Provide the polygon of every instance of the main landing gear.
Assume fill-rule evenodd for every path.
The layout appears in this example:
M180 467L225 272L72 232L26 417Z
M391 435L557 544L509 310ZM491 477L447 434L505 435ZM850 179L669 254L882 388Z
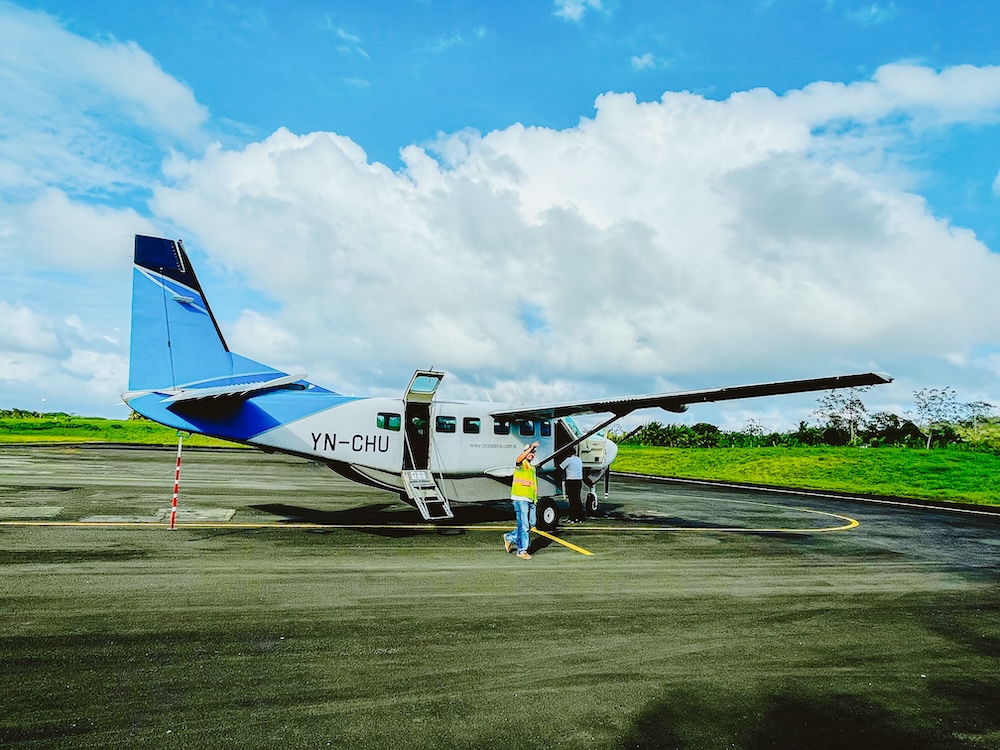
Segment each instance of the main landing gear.
M554 531L558 526L560 518L560 510L554 499L550 497L545 497L538 500L536 508L536 528L548 532Z
M557 529L560 519L561 511L554 498L545 497L538 500L536 508L536 528L543 531L551 532ZM600 516L600 504L595 485L585 483L586 491L584 506L586 515L592 517ZM606 501L609 495L609 477L606 471L604 493Z

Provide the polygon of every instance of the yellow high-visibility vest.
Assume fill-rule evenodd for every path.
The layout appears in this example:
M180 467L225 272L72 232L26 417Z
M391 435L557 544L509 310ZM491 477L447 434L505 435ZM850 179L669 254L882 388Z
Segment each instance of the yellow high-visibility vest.
M512 497L524 498L533 502L537 502L537 483L535 467L528 461L524 460L520 465L515 467L511 492Z

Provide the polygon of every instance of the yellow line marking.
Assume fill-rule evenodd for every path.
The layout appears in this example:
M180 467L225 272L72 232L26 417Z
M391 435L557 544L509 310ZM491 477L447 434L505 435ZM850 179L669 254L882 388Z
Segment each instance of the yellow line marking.
M486 525L454 525L440 526L428 524L333 524L289 522L193 522L178 522L177 528L200 529L336 529L438 531L454 530L475 531L510 531L510 526ZM714 532L727 533L786 533L809 534L850 530L861 525L858 521L850 517L806 509L796 509L825 515L847 522L837 527L808 528L693 527L641 526L613 526L595 525L574 527L574 531L658 533L671 532L698 533ZM169 522L135 521L51 521L1 520L0 527L147 528L154 529L169 528ZM593 554L559 538L537 529L532 529L538 533L583 554Z
M447 525L417 524L340 524L297 522L220 522L177 521L176 529L245 529L346 530L350 529L363 530L391 530L436 531L460 530L467 531L511 531L511 525ZM0 521L0 526L19 527L125 528L170 529L169 521Z
M814 534L849 530L861 526L857 520L844 515L793 506L730 499L726 502L774 508L785 511L791 510L834 518L845 523L841 525L816 528L761 528L694 526L688 527L587 525L574 527L574 531L660 533L739 533ZM466 531L509 531L510 525L446 525L418 524L333 524L271 521L247 522L188 521L178 523L176 528L199 529L301 529L310 530L333 529L433 531L459 530ZM0 520L0 527L145 528L169 529L169 521L85 521L19 520ZM584 555L594 555L587 550L536 528L535 532ZM646 524L653 519L642 519Z
M595 553L589 551L546 532L533 527L531 530L538 534L554 541L566 547L583 555L591 556Z
M585 527L578 527L574 530L615 531L629 531L641 533L660 532L714 533L773 534L810 534L850 530L861 525L855 519L847 519L849 523L836 527L814 528L757 528L735 527L612 527L603 528L593 527L589 529Z
M830 517L846 522L845 526L805 529L787 529L783 528L765 529L743 529L739 528L727 529L714 529L720 531L740 531L760 533L818 533L848 530L860 526L860 522L848 516L806 508L745 500L729 499L727 502L773 508L781 510L794 510L805 513Z

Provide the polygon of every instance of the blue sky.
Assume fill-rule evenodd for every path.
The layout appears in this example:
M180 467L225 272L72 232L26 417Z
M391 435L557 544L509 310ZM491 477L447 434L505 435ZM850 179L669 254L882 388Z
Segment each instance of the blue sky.
M1000 42L994 32L1000 11L982 2L844 2L840 0L676 3L591 0L494 4L449 2L223 2L200 0L166 3L0 2L0 257L5 267L0 312L13 323L0 336L0 405L122 416L116 395L126 388L130 235L141 232L185 237L232 348L344 392L398 394L414 367L442 366L455 396L544 400L691 388L879 368L898 382L871 395L869 409L908 410L914 388L953 386L963 399L1000 402L1000 342L991 327L1000 247ZM777 428L811 416L814 398L703 408L691 416L737 427L751 417Z

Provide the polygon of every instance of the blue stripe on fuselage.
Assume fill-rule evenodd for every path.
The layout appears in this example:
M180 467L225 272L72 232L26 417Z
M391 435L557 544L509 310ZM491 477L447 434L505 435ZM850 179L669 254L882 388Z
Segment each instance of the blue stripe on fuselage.
M198 411L172 410L162 403L164 394L152 393L131 398L129 402L130 407L147 418L175 429L204 434L240 442L246 442L267 431L322 411L361 399L342 396L320 388L299 391L278 390L249 398L238 405L233 413L223 417L203 416Z

